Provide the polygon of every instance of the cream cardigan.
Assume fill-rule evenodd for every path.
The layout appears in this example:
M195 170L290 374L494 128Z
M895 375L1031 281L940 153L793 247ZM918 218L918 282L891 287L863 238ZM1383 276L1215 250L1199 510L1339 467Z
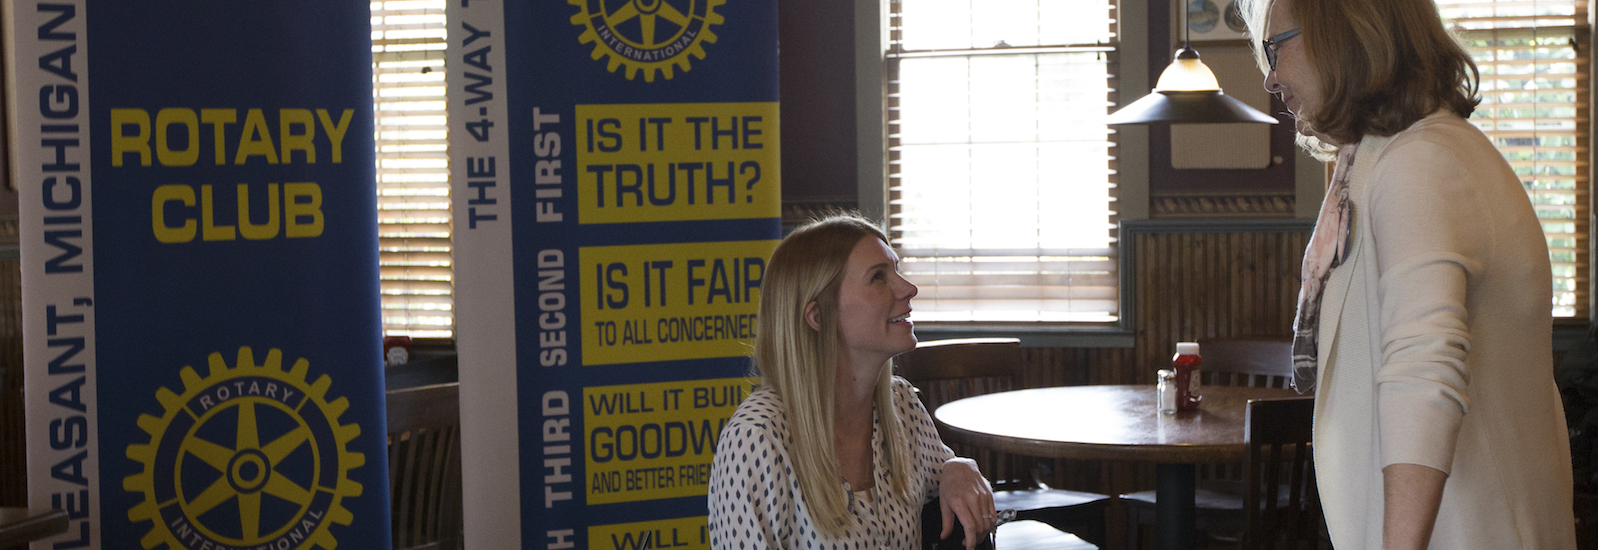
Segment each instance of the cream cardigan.
M1361 143L1349 180L1354 213L1350 257L1330 275L1322 306L1314 443L1319 488L1333 545L1340 550L1381 549L1383 517L1382 467L1397 463L1421 464L1449 473L1430 547L1436 549L1575 549L1571 461L1561 404L1552 378L1550 266L1543 234L1522 186L1492 144L1473 126L1451 113L1436 113L1391 137L1367 136Z

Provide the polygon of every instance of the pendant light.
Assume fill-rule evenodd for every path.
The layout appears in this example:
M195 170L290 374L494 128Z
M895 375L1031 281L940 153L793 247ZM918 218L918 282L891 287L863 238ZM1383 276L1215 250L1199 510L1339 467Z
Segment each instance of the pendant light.
M1174 60L1162 73L1152 92L1110 115L1107 123L1111 125L1166 123L1232 123L1239 122L1276 124L1278 120L1222 92L1212 71L1201 62L1198 53L1189 46L1190 31L1187 20L1187 0L1182 0L1183 46L1176 52Z

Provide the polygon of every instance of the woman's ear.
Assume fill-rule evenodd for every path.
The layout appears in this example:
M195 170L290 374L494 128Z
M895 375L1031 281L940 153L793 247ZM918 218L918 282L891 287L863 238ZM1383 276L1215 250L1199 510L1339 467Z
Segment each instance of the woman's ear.
M819 331L820 329L818 306L817 301L809 301L804 308L804 317L810 327L814 330Z

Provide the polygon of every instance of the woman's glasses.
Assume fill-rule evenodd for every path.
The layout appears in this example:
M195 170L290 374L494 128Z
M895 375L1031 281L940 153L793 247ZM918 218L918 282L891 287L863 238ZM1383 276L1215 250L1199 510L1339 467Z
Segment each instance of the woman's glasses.
M1302 29L1293 29L1278 34L1261 41L1261 46L1269 66L1270 70L1274 71L1277 67L1278 54L1277 49L1280 43L1299 35Z

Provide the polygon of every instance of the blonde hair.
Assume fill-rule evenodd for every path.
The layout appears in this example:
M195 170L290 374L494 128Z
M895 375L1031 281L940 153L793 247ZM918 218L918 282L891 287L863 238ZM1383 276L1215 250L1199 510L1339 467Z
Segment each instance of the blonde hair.
M805 503L818 531L833 538L843 535L844 526L851 521L833 440L836 373L840 344L838 305L843 268L856 245L866 237L889 241L879 227L855 215L833 215L798 228L778 245L768 265L761 291L755 359L763 383L780 397L793 442L787 449ZM884 367L875 391L875 408L883 443L884 461L890 472L888 494L907 502L915 502L910 494L909 472L913 467L911 443L893 402L892 370ZM812 329L804 317L806 305L815 302L820 329Z
M1461 44L1445 27L1432 0L1291 0L1290 13L1302 30L1300 37L1309 68L1320 79L1321 106L1302 115L1310 128L1340 144L1355 143L1367 135L1394 135L1441 108L1467 118L1478 104L1479 70ZM1252 36L1264 39L1271 8L1281 0L1239 0ZM1258 40L1250 41L1262 71L1268 70Z

